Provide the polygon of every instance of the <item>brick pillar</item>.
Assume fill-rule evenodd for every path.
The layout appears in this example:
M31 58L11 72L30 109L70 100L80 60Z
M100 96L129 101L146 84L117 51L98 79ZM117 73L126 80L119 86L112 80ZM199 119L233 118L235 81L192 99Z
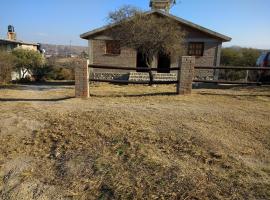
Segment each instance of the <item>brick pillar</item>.
M75 94L76 98L88 98L89 96L89 76L88 65L88 61L83 61L75 70Z
M194 76L195 57L189 56L183 56L181 62L181 66L178 73L178 79L177 90L177 94L191 94L192 88L192 84Z

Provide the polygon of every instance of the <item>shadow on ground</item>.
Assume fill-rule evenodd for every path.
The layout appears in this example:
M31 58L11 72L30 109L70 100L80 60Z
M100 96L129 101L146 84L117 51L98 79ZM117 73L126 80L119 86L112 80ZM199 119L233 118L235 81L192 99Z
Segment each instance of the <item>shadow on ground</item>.
M270 97L270 86L251 86L235 85L213 84L193 84L193 92L200 95L219 96L247 96L245 97L259 96ZM151 91L149 91L142 86L139 90L136 86L135 90L132 85L128 85L115 92L111 90L113 88L109 88L107 95L106 93L106 89L99 92L99 89L95 89L94 92L90 87L90 97L104 98L107 97L143 97L166 96L177 96L177 93L175 91L175 87L171 87L168 91L161 92L159 88L151 88ZM0 86L0 90L2 89L28 91L49 91L53 92L57 90L74 89L74 81L70 81L64 82L61 81L57 82L45 82L26 84L20 84L12 85ZM73 98L75 97L71 94L69 96L66 92L62 97L56 98L52 98L45 96L45 98L40 97L35 99L36 96L32 96L35 98L20 98L18 95L17 98L12 98L8 97L4 98L0 98L0 102L8 102L23 101L27 102L36 101L52 102L61 101ZM233 92L224 92L225 90L229 90ZM217 92L218 89L221 92ZM131 89L129 93L129 88Z
M232 89L234 90L246 88L268 88L266 89L270 90L270 85L260 85L262 86L254 85L244 85L238 84L240 85L230 84L223 84L207 83L194 83L193 85L193 89Z
M254 97L258 96L265 97L270 97L270 95L264 94L232 94L216 93L200 92L201 93L197 93L201 95L214 96L228 96L235 97L239 96L240 98L240 96L245 97Z
M50 86L48 85L52 86L56 86L71 85L75 85L75 81L71 81L73 80L69 81L51 81L45 82L47 81L36 82L22 83L18 83L14 82L15 86L16 84L18 85L22 84L23 85L41 85Z
M90 94L90 97L95 97L99 98L108 97L144 97L159 96L175 96L178 94L175 92L162 92L164 93L159 92L157 93L153 93L137 94L114 94L102 95L94 94Z
M39 99L31 98L27 99L23 98L0 98L0 102L54 102L66 100L71 99L76 97L61 97L63 98L59 98L43 99Z

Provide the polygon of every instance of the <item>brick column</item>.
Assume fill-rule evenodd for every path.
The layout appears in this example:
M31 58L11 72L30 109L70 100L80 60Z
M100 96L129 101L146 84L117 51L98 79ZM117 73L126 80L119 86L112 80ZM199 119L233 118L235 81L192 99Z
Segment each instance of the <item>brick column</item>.
M178 79L177 90L177 94L191 94L192 88L192 84L194 76L195 57L189 56L183 56L181 62L181 66L178 73Z
M88 65L88 61L83 61L75 70L75 94L76 98L88 98L89 96L89 76Z

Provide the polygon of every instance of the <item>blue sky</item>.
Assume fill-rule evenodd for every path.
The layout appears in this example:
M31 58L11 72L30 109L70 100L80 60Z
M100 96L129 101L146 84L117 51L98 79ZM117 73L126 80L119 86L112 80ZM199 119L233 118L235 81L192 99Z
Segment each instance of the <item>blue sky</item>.
M107 23L106 18L108 12L116 9L122 5L131 4L148 11L149 0L60 0L0 0L0 38L6 37L7 26L10 24L14 25L19 39L28 41L55 44L69 44L71 40L72 45L87 45L86 41L79 38L80 34L103 25ZM229 36L233 38L232 42L223 44L225 46L238 45L240 46L270 49L270 0L180 0L182 1L172 8L171 13L185 19Z

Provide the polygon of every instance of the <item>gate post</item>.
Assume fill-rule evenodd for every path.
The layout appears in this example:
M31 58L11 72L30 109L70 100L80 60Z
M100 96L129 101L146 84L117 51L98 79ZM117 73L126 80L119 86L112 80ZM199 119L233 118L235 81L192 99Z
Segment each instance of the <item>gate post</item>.
M191 94L192 88L192 84L194 76L195 58L196 57L188 56L182 56L181 63L181 65L178 72L178 79L177 88L176 90L177 94L183 94L183 95L187 94Z
M78 98L88 98L89 96L89 78L88 63L88 59L87 61L83 61L79 66L75 68L75 97Z

